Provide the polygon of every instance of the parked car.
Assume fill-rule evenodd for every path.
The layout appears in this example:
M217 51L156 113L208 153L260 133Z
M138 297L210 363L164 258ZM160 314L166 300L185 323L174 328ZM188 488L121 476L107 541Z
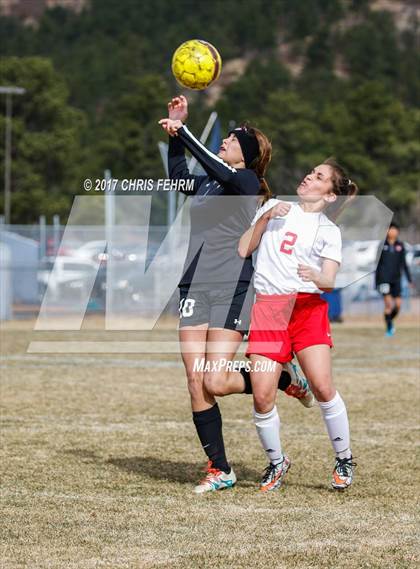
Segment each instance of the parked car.
M343 298L350 302L370 300L379 297L374 285L374 277L375 263L379 242L378 240L370 240L368 241L348 241L343 243L343 261L337 276L336 282L336 286L342 289Z
M41 260L37 276L39 288L39 297L41 302L47 289L53 300L70 299L76 294L79 295L85 290L98 270L98 264L88 259L76 259L66 256L59 256L55 257L46 257Z
M115 309L126 311L134 308L145 299L145 291L140 287L144 286L143 279L143 271L149 271L151 262L156 263L154 270L155 274L152 287L157 286L166 278L171 259L168 255L160 254L158 258L152 259L149 257L145 260L145 252L140 251L136 253L131 249L125 261L113 266L114 270L111 286L112 286L113 304ZM91 297L103 307L105 306L106 296L109 291L110 281L107 282L107 274L109 270L106 263L101 263L98 270ZM134 255L130 260L129 255ZM148 294L152 293L149 288Z
M132 283L138 276L138 271L133 271L124 264L124 268L121 272L121 277L116 276L113 280L112 285L112 289L114 296L114 302L121 307L126 307L132 303L132 295L135 291L134 287ZM109 270L105 264L101 263L97 273L91 296L95 301L99 302L102 307L105 307L106 297L108 288L107 277L107 271Z

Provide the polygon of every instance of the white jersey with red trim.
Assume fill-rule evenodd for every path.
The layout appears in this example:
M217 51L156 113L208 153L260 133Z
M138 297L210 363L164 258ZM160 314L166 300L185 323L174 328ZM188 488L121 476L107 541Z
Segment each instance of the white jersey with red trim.
M254 284L256 291L262 294L287 294L296 292L315 293L321 292L314 283L301 280L297 274L298 264L307 265L321 271L323 259L331 259L341 264L341 253L342 245L340 229L322 212L312 213L304 212L301 206L297 203L292 203L291 208L286 216L273 218L268 223L257 251L255 266ZM257 212L251 225L255 224L262 215L277 204L279 200L270 198Z

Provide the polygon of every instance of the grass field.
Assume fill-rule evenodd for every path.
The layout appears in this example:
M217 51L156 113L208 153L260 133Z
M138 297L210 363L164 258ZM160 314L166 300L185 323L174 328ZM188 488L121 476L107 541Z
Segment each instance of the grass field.
M43 355L26 353L30 339L137 339L140 333L117 333L87 330L71 333L33 332L29 326L4 325L1 333L2 465L2 568L214 568L401 568L418 566L416 533L418 526L416 495L419 479L415 464L419 400L418 335L413 324L402 325L394 339L385 339L380 322L363 327L348 323L334 328L334 366L337 386L348 405L354 452L358 466L354 486L343 494L328 489L334 459L318 408L306 410L296 401L280 395L278 401L284 446L293 463L283 490L266 495L257 493L257 484L265 461L251 419L251 397L236 395L221 400L226 448L239 479L235 489L198 497L191 492L205 462L192 423L183 369L178 356L103 355Z

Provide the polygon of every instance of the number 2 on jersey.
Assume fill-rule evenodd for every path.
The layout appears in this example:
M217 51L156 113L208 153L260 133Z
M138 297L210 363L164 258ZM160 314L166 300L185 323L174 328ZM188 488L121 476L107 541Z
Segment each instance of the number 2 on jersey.
M283 240L280 246L280 251L287 254L291 255L293 250L293 247L296 242L297 238L297 234L290 232L286 232L285 235L286 239Z

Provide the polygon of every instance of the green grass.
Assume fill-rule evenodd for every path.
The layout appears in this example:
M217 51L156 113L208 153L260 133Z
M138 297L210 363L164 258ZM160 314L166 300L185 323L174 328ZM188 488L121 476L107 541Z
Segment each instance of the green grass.
M333 455L318 408L306 410L296 401L279 394L278 406L282 422L282 442L293 463L282 490L264 496L257 492L257 484L265 462L251 419L251 397L236 395L221 400L226 448L239 479L235 489L197 497L191 491L205 463L193 426L183 370L179 357L128 355L38 355L25 353L30 339L138 339L139 334L86 331L50 333L4 327L1 335L2 464L2 568L223 568L397 568L418 566L416 535L418 521L415 498L419 480L415 465L419 400L418 341L414 327L401 327L394 339L384 339L382 327L342 325L334 329L334 363L336 383L348 406L354 452L358 465L354 486L342 494L329 489ZM162 360L173 361L173 365L162 368Z

